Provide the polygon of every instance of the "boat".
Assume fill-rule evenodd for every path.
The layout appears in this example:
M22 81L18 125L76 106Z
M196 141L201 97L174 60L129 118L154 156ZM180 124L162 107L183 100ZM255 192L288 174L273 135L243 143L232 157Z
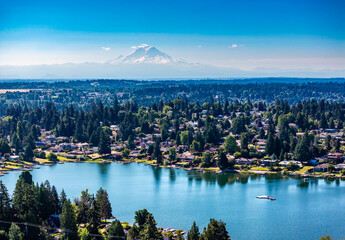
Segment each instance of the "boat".
M262 196L258 196L255 198L262 199L275 200L276 200L276 198L272 198L266 195L260 195Z

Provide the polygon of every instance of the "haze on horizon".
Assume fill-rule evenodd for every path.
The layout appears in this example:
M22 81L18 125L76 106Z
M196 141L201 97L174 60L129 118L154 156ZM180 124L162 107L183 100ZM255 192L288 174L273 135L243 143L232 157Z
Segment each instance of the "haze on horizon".
M175 58L189 62L254 72L258 69L279 69L286 72L300 71L338 71L343 77L345 72L345 0L334 0L276 1L272 0L256 1L252 0L236 1L215 0L185 1L179 0L171 2L161 1L113 1L109 0L97 1L44 1L0 0L0 66L12 66L92 62L103 63L116 59L120 55L126 55L137 46L144 43L154 46L163 52Z

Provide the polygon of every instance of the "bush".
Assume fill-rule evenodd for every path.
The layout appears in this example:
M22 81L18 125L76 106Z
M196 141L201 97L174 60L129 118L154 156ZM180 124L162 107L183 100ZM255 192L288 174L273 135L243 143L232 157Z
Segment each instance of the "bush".
M50 161L55 162L58 160L57 155L53 153L51 153L47 155L47 159Z

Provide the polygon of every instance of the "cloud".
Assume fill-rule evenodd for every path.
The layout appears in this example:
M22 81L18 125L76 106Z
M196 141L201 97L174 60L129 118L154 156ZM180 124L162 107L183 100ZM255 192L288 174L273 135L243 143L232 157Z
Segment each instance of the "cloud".
M201 45L196 46L199 48L200 48L204 47Z
M142 44L138 46L133 46L131 47L132 49L143 48L148 46L150 46L146 44Z
M227 48L235 48L242 47L245 45L241 44L233 44Z
M102 47L103 50L108 51L111 49L108 47Z

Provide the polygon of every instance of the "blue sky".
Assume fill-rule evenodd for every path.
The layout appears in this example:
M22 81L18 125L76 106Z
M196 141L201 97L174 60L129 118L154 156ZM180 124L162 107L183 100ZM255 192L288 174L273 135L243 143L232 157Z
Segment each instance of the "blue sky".
M32 64L94 61L99 62L106 61L131 51L130 47L144 43L155 46L159 49L175 57L195 62L246 69L261 67L295 68L302 67L319 69L324 68L345 69L345 0L265 0L257 1L249 0L223 1L219 0L131 1L74 1L70 0L48 1L50 0L34 1L0 0L0 65L23 65Z

